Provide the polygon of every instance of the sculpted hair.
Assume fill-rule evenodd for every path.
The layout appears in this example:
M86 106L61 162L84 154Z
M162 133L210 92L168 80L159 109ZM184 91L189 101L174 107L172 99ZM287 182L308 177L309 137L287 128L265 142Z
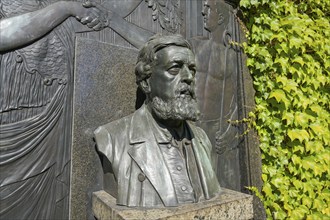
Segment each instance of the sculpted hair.
M156 60L156 52L166 47L171 46L179 46L188 48L192 51L192 48L189 42L180 35L164 35L156 34L149 39L139 52L138 58L137 61L135 68L136 82L139 87L140 83L140 82L150 77L152 73L151 68L153 64Z
M227 16L226 15L225 11L228 11L229 14L230 9L229 5L228 5L225 3L231 4L227 1L221 0L215 0L215 2L216 12L217 12L219 17L218 24L220 25L225 23L226 24L227 24L229 20Z

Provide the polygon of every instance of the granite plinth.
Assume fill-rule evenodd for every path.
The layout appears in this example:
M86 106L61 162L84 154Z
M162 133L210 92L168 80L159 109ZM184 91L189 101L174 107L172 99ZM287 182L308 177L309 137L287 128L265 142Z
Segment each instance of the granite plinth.
M226 189L223 189L222 193L218 197L198 203L181 205L177 207L157 208L153 209L141 208L130 208L116 205L116 199L106 192L102 190L93 193L92 206L95 217L99 220L118 219L118 220L135 219L167 219L180 220L195 219L201 220L212 219L216 220L223 219L231 219L235 220L240 219L253 219L253 196Z

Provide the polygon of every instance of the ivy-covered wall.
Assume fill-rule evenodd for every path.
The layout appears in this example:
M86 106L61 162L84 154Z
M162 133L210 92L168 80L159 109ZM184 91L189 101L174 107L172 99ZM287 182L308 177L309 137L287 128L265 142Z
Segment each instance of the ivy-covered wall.
M281 219L330 219L330 105L330 0L241 0L241 7L243 11L248 41L243 46L248 57L247 64L254 81L256 107L255 111L250 113L250 117L255 119L254 124L260 139L260 146L262 153L262 177L264 184L260 196L265 207L268 218Z

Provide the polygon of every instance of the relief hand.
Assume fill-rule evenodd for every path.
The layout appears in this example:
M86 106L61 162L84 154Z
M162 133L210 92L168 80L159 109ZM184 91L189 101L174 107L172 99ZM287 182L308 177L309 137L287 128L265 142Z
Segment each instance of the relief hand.
M76 13L76 19L81 22L81 23L94 30L97 31L104 29L104 28L109 26L109 24L111 17L112 13L97 3L89 1L85 2L82 6Z

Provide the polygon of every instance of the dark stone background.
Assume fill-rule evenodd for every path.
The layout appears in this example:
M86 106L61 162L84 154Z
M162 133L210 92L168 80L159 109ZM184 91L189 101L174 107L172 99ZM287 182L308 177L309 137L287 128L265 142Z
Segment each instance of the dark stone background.
M93 139L93 131L99 126L127 115L135 111L136 92L134 68L137 57L137 50L100 42L93 40L81 38L77 38L76 45L75 77L73 121L72 169L71 186L71 220L93 219L91 209L91 193L103 188L103 173L100 160L95 150Z

